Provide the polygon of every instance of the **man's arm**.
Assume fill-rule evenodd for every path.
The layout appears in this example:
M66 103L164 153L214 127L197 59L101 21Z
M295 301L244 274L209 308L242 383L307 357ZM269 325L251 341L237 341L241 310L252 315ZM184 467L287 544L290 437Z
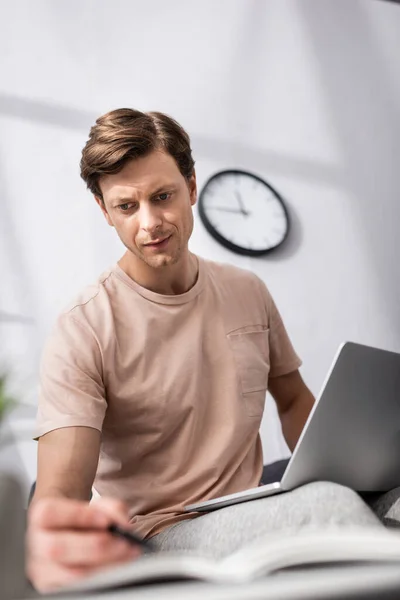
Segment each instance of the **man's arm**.
M270 378L268 388L276 403L284 437L289 448L293 452L313 405L316 400L304 382L298 370L288 374Z
M102 498L93 503L88 502L98 463L100 443L100 432L93 428L81 426L56 429L44 435L39 440L38 459L38 476L35 494L28 512L28 524L26 540L26 568L27 576L38 591L45 592L53 591L95 572L101 568L131 560L138 557L141 552L140 547L133 547L127 542L116 539L106 530L110 524L117 524L123 527L129 527L128 508L120 501L107 498Z
M38 447L38 468L36 488L33 501L46 497L62 497L88 501L89 499L98 463L100 446L100 432L96 429L88 427L67 427L54 430L39 438Z

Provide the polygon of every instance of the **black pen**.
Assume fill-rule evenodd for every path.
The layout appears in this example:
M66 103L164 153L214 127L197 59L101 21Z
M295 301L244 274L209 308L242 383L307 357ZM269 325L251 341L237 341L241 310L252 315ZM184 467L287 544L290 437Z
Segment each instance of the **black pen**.
M118 525L112 524L107 528L110 533L115 536L124 539L133 545L138 545L145 551L150 552L155 550L151 542L140 537L136 534L129 530L122 528Z

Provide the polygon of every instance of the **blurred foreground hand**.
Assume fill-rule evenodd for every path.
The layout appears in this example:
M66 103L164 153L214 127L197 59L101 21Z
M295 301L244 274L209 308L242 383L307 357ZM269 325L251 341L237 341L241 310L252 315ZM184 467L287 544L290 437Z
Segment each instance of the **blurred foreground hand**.
M119 501L103 498L97 500L92 503L64 498L40 498L30 506L28 517L28 524L26 542L26 566L27 576L36 589L43 593L59 589L102 568L134 559L141 555L141 548L130 545L126 540L116 538L105 529L113 523L125 527L129 526L128 511L126 506Z

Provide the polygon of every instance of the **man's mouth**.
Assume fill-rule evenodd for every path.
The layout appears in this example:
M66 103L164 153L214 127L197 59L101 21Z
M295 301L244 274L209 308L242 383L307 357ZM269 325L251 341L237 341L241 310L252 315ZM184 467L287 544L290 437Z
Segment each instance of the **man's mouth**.
M157 248L161 247L167 243L171 236L170 235L163 238L157 238L157 239L143 245L146 247L153 248Z

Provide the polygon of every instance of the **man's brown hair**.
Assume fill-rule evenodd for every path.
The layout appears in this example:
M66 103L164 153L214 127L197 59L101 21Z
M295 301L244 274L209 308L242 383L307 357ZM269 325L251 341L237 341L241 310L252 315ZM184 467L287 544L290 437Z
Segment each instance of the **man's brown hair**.
M81 169L81 176L92 193L102 199L102 195L99 184L99 180L103 175L118 173L129 160L145 156L158 149L165 151L173 157L182 175L188 180L193 174L194 166L188 134L177 122L168 115L158 112L150 112L144 113L130 108L120 108L107 113L96 120L96 124L91 128L88 141L83 149L80 165Z

